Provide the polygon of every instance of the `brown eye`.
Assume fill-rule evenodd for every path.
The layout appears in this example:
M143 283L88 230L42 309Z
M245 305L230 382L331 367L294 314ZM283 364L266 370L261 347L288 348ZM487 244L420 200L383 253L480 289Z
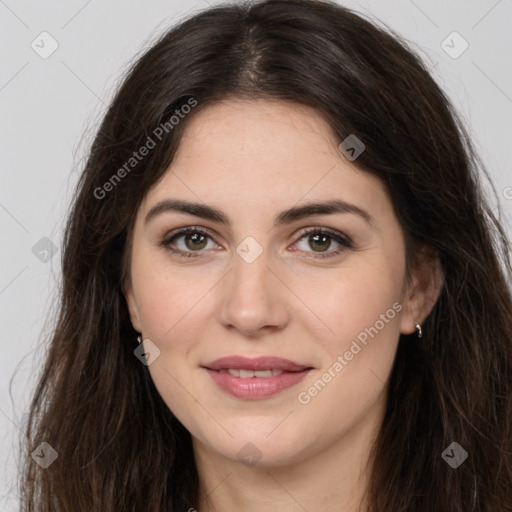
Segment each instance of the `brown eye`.
M161 245L163 246L171 252L176 254L179 256L190 257L199 256L207 246L209 240L213 240L207 232L200 228L192 227L188 227L170 233L161 241Z
M335 231L331 231L324 228L315 228L304 232L296 244L299 244L302 240L307 238L306 247L298 248L308 253L314 253L312 257L317 258L326 258L338 255L347 249L353 248L353 243L351 239L341 233ZM333 243L338 244L338 247L333 250L329 250Z
M193 233L184 235L185 244L189 249L194 250L198 250L203 249L206 245L207 236L200 233Z
M321 234L314 234L309 236L308 240L311 247L315 250L319 250L320 252L324 252L324 250L328 249L331 244L331 238L329 235Z

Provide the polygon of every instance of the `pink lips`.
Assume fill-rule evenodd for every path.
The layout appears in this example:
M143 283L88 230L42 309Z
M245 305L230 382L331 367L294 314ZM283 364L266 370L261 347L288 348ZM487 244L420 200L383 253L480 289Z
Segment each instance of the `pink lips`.
M249 399L260 399L269 397L300 382L312 368L307 366L301 365L286 359L275 357L268 357L250 358L239 356L229 356L207 363L203 366L220 389L238 398ZM237 369L257 371L268 370L281 370L280 374L267 377L238 377L224 371L228 369Z

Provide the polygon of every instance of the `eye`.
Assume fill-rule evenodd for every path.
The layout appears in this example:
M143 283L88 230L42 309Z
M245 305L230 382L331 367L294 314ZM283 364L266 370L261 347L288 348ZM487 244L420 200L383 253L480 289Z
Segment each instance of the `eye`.
M353 243L351 239L339 232L323 228L316 227L306 231L302 231L300 239L295 243L298 244L306 238L306 244L314 249L313 251L307 251L307 249L301 248L307 252L311 252L316 253L311 257L318 258L326 258L336 256L340 254L347 249L353 249ZM328 251L331 246L333 241L339 246L334 250Z
M203 252L203 249L207 248L208 239L213 240L212 239L208 232L199 227L191 226L170 232L162 241L161 245L171 252L183 257L194 257L198 255L193 253ZM176 243L178 239L183 239L182 244Z
M303 247L298 249L306 252L313 253L313 258L323 258L332 257L338 255L347 249L352 249L353 245L352 240L348 237L339 232L323 228L315 227L301 232L299 240L294 245L300 244L304 240L315 250L309 251ZM208 240L214 241L210 234L202 228L194 226L174 230L166 235L160 244L175 255L182 257L198 257L203 250L208 248ZM334 241L339 246L334 250L328 250ZM181 239L183 243L175 243Z

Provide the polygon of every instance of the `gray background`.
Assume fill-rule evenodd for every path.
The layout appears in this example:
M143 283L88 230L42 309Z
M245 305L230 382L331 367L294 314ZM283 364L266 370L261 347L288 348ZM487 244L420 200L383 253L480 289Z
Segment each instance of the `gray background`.
M48 326L45 321L57 295L60 272L60 252L62 228L69 199L96 127L112 95L113 87L131 59L166 29L188 13L219 3L213 0L132 2L85 0L39 2L0 0L1 67L0 72L1 143L0 160L0 224L1 228L0 305L3 356L0 360L0 511L17 511L16 470L16 450L20 428L37 372L41 369L42 346L40 335ZM512 176L509 165L512 160L512 96L511 43L512 0L431 1L409 0L379 1L347 1L340 2L372 18L379 18L415 45L462 115L491 174L512 235ZM450 56L440 44L455 30L469 43L468 49L457 58ZM32 248L44 237L49 238L58 251L45 263L43 253L34 254ZM40 33L47 31L58 44L57 50L44 60L39 53L51 49L51 40ZM453 56L462 49L463 41L450 37L446 41ZM38 52L31 47L33 40Z

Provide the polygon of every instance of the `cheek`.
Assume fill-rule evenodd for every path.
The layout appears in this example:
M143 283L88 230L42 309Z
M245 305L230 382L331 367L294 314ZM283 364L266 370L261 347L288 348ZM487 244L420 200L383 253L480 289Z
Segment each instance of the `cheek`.
M380 398L385 389L385 383L390 374L395 356L400 330L400 317L402 306L399 301L400 282L396 280L392 272L376 271L372 273L367 270L358 272L354 269L342 279L328 281L332 284L314 299L310 296L313 306L329 329L323 329L323 335L314 339L327 353L314 379L300 389L299 403L304 404L304 413L317 415L331 424L326 435L336 435L361 419Z
M315 322L321 329L323 335L316 337L316 341L326 353L318 378L329 382L324 389L322 383L318 383L318 390L322 389L314 399L319 409L332 407L333 403L339 404L342 414L356 415L362 412L373 403L383 390L385 382L392 368L400 332L400 315L403 307L401 303L402 265L399 255L394 263L389 265L385 259L378 260L373 259L371 263L342 269L329 279L322 280L322 291L308 295L308 305L321 319L311 317L311 326Z
M303 320L309 319L309 330L314 329L326 340L332 340L332 349L339 349L338 344L354 338L378 322L378 327L382 327L381 315L384 315L386 328L393 323L398 328L402 281L399 269L376 265L362 265L358 267L344 268L322 277L318 274L310 279L302 277L296 281L294 289L307 307ZM308 309L315 314L307 313Z
M175 340L179 346L179 340L194 339L193 334L199 326L197 322L190 321L191 318L200 315L202 302L208 300L208 290L212 288L211 278L196 267L180 268L176 265L172 266L165 260L165 254L153 254L148 251L133 255L132 279L137 298L137 304L145 337L152 339L164 350L169 340Z
M198 413L191 405L191 395L186 391L195 389L195 373L191 370L194 365L193 351L197 341L204 337L205 324L211 299L207 293L212 286L204 276L197 276L190 270L183 272L171 272L168 266L151 266L148 261L145 270L138 275L139 281L138 298L142 324L144 328L144 336L153 341L159 348L160 354L148 368L154 384L170 410L185 424L189 424L193 416Z

